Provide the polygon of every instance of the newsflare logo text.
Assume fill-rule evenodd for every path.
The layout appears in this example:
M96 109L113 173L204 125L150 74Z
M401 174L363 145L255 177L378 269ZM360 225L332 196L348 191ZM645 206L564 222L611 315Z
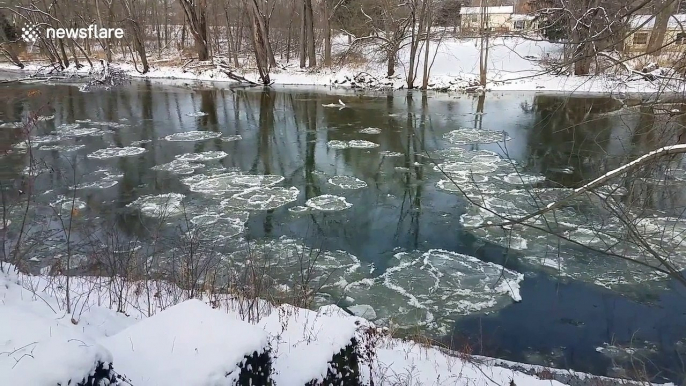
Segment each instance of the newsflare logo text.
M28 43L34 43L42 36L49 39L61 38L82 39L120 39L124 37L124 30L121 28L101 28L94 24L84 28L55 28L49 27L45 28L44 32L40 31L39 26L29 24L22 28L22 39Z

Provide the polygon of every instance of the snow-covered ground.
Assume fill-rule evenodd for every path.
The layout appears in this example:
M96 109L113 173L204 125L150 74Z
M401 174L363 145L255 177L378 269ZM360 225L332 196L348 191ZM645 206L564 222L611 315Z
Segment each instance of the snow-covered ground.
M487 77L487 89L494 91L549 91L571 93L649 93L665 91L677 92L684 90L684 82L673 82L669 85L657 80L652 82L636 76L629 78L625 71L620 75L580 76L554 75L545 64L561 56L562 45L545 41L518 37L493 38L490 44ZM271 80L278 85L311 85L345 87L382 87L398 89L407 87L406 76L409 59L409 47L400 52L395 76L389 79L386 75L386 65L374 53L373 47L368 47L365 54L369 59L365 64L336 66L330 68L300 69L294 59L289 63L281 62L271 72ZM474 84L479 77L479 42L475 39L446 38L439 43L430 44L430 89L444 91L458 91ZM140 74L133 63L115 62L114 65L133 77L156 79L180 79L235 82L208 62L206 66L171 66L169 60L157 61L151 60L151 70L145 74ZM254 68L247 64L234 72L257 82L259 78ZM31 62L21 72L34 73L45 70L46 63ZM69 68L64 72L86 74L92 69L87 66L80 69ZM421 75L423 71L423 59L418 64L416 86L421 85ZM334 46L339 53L347 48L340 36ZM0 63L0 70L19 71L10 63ZM96 64L95 71L100 71L100 65ZM364 74L363 79L359 78L358 74Z
M239 301L235 298L202 295L200 300L192 300L179 288L168 284L140 282L128 283L114 278L72 277L69 282L72 313L66 311L66 277L30 276L17 273L13 266L4 264L0 277L0 369L3 380L13 385L53 385L77 381L94 372L94 363L102 360L133 385L233 385L237 377L236 370L246 354L270 349L272 359L272 377L277 385L301 385L312 379L323 379L329 369L328 361L355 337L366 349L360 364L361 379L368 385L372 379L376 385L479 385L556 386L562 383L542 379L500 366L497 362L476 361L466 356L451 356L436 348L391 338L384 333L372 337L368 331L379 331L366 320L351 316L335 306L328 306L312 311L289 306L274 307L263 301L251 303Z

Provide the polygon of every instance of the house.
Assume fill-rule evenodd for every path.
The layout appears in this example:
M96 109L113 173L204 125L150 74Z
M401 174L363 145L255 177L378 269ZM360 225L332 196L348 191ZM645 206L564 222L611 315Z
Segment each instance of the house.
M511 30L515 32L530 32L534 31L538 29L537 22L535 16L531 15L521 14L513 14L510 19L512 26Z
M460 12L460 24L462 33L472 33L480 31L482 22L482 15L487 15L486 26L490 32L505 33L510 31L511 27L511 17L514 12L514 6L492 6L490 7L461 7Z
M468 33L474 33L479 31L481 27L481 17L484 13L488 16L487 23L487 27L490 31L498 33L519 32L530 32L536 30L537 24L534 15L518 14L514 14L514 6L495 6L491 7L462 7L460 10L460 19L461 31Z
M647 48L648 43L655 24L655 17L652 15L635 15L629 19L628 27L630 32L627 36L624 42L625 51L632 52L644 52ZM686 46L686 14L677 14L670 17L665 35L663 52L680 52L685 50Z

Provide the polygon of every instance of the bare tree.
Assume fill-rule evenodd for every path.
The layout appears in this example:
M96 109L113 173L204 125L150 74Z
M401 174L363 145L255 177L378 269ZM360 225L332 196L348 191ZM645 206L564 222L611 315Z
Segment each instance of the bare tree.
M126 13L126 23L130 26L128 36L133 45L134 49L137 53L142 65L142 70L139 70L143 75L149 71L149 66L146 53L144 33L143 28L139 22L137 17L135 8L136 2L135 0L122 0L122 5Z
M184 12L187 25L195 40L195 46L198 56L198 60L203 61L208 60L210 56L208 37L207 21L206 11L207 13L207 0L179 0Z
M663 47L665 36L669 22L679 3L679 0L663 0L658 2L655 17L654 26L647 45L645 53L647 54L659 55Z
M268 85L271 83L270 76L270 71L274 58L272 52L266 27L266 20L265 15L261 13L257 0L243 0L246 7L249 13L251 23L252 41L258 71L263 84Z
M314 32L314 17L313 13L312 0L302 0L301 22L300 51L300 68L305 67L306 61L309 61L309 67L315 67L317 63L316 60L315 37Z

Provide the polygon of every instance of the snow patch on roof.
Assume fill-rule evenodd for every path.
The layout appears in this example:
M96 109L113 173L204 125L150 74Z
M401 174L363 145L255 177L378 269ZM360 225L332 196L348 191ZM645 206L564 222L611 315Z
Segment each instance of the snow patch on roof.
M494 6L490 7L486 7L486 14L510 14L514 13L514 6ZM482 7L461 7L460 12L461 15L468 14L480 14L482 11Z
M635 15L629 18L629 22L630 28L635 29L653 29L655 22L655 17L652 15ZM682 29L686 30L686 14L677 14L671 16L668 23L668 29Z

